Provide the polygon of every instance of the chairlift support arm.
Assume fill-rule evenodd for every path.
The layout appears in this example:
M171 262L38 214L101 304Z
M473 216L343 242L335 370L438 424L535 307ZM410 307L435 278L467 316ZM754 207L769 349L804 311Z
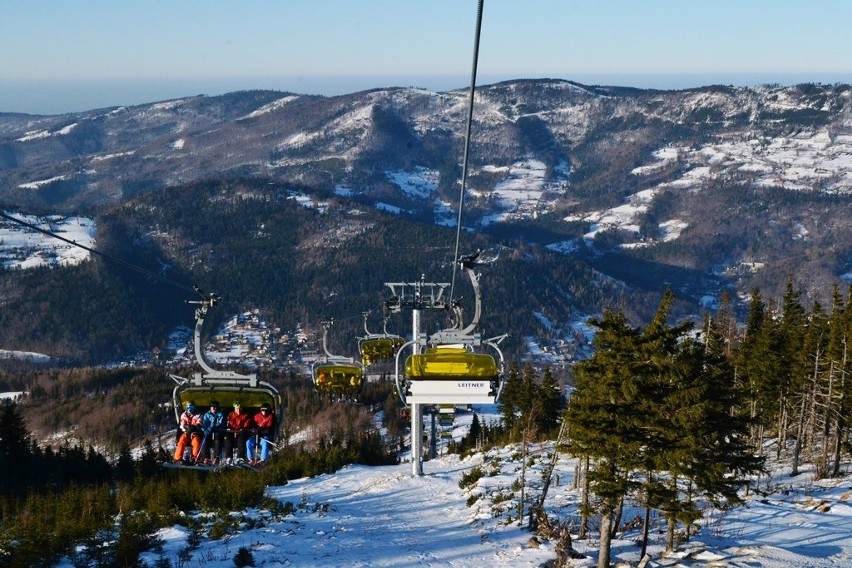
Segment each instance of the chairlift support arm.
M206 294L196 287L196 292L201 296L201 300L189 300L185 303L196 305L195 316L196 322L194 332L194 353L197 362L204 372L193 374L192 383L198 386L207 385L230 385L241 384L252 387L257 387L257 374L243 374L232 371L215 370L204 358L201 342L201 334L205 318L209 309L221 301L221 297L211 294ZM172 376L173 380L179 381L176 377Z

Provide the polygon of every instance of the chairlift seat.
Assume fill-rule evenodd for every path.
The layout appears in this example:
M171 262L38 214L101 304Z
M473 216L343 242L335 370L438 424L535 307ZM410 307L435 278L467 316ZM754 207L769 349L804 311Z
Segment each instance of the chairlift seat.
M260 382L254 387L237 384L229 385L212 385L196 386L187 381L178 385L173 394L176 418L179 424L179 417L188 402L193 402L202 415L209 409L213 401L219 403L220 410L226 415L233 410L233 402L239 401L242 409L248 414L252 415L259 411L262 405L267 404L273 412L275 417L272 440L277 439L281 423L282 397L275 387L268 383Z
M471 352L463 346L455 345L448 345L428 349L422 354L410 355L406 360L404 368L404 375L407 379L415 380L495 379L499 374L495 360L491 355Z

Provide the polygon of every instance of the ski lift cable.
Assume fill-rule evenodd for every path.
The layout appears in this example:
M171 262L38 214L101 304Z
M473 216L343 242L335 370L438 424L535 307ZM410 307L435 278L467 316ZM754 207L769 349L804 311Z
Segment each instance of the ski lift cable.
M468 111L463 158L463 166L458 209L457 230L455 245L455 252L449 298L452 303L458 263L454 260L459 258L460 239L462 227L462 216L467 177L469 150L471 134L474 99L478 59L482 17L484 0L479 0L478 4L472 67Z
M0 211L0 217L28 228L35 231L57 239L102 257L110 261L158 280L181 289L193 292L197 292L197 287L191 286L168 278L133 264L111 255L86 246L48 230L42 228L10 215L3 211Z

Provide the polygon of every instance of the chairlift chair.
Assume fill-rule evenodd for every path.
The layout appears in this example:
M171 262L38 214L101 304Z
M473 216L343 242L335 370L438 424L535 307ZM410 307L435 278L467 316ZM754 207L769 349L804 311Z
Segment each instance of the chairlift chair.
M368 311L364 313L364 328L367 335L358 339L358 343L361 362L365 367L370 365L378 361L392 360L405 341L402 337L387 333L387 323L389 316L385 314L383 325L384 333L380 334L371 333L367 326L367 319L370 312Z
M481 307L479 283L472 266L487 264L479 259L480 251L472 255L461 257L459 263L468 275L475 292L475 312L471 323L462 329L462 312L457 302L451 306L455 313L453 328L440 331L427 338L423 336L405 344L403 348L419 343L426 348L420 353L411 354L405 360L401 376L399 370L399 354L397 354L396 378L398 391L403 402L425 404L492 404L498 402L504 383L504 359L498 345L507 335L484 339L474 332L479 322ZM483 352L483 348L491 349L495 355Z
M259 410L262 405L267 404L274 413L273 442L278 439L282 422L282 397L276 387L265 381L258 380L256 374L241 374L236 372L213 369L203 357L201 342L201 332L206 314L221 298L214 295L205 295L198 289L201 300L186 302L198 306L195 311L194 350L195 358L202 370L188 377L172 374L168 375L176 384L172 394L176 425L180 426L180 416L188 403L192 402L199 409L209 408L214 401L223 409L231 408L237 400L246 412L253 413Z
M327 338L328 330L334 321L328 320L323 323L323 349L326 357L315 362L312 367L312 376L315 387L318 392L341 397L355 398L361 388L364 377L364 366L352 358L333 355L327 349Z

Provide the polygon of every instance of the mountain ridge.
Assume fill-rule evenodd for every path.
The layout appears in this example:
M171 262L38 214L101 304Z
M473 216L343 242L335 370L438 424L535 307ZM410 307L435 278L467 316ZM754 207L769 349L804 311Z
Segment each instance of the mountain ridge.
M467 232L489 236L489 246L521 242L531 252L544 247L581 262L639 294L658 294L667 286L683 298L695 318L710 307L723 289L743 303L755 287L776 298L791 275L810 300L828 301L834 286L844 286L852 269L852 227L848 223L852 185L852 118L849 85L815 85L743 87L715 86L673 91L585 85L560 79L528 79L481 86L476 90L469 174L462 221ZM6 207L36 212L125 216L144 209L147 196L160 195L161 209L183 207L158 243L181 242L183 271L200 261L191 255L203 252L207 259L231 253L212 240L202 246L180 224L206 222L191 211L202 203L175 199L185 189L214 180L250 180L221 189L277 207L286 191L312 205L335 202L335 232L309 231L299 235L302 262L335 270L345 253L325 254L329 242L351 242L340 229L383 225L388 216L428 226L452 228L456 222L467 90L435 93L421 88L377 88L333 97L270 91L243 91L212 97L200 96L53 116L0 114L0 198ZM150 218L137 235L155 234L158 220ZM615 297L598 301L595 310L620 303ZM339 285L327 283L328 293L340 294ZM525 309L535 312L534 297Z

